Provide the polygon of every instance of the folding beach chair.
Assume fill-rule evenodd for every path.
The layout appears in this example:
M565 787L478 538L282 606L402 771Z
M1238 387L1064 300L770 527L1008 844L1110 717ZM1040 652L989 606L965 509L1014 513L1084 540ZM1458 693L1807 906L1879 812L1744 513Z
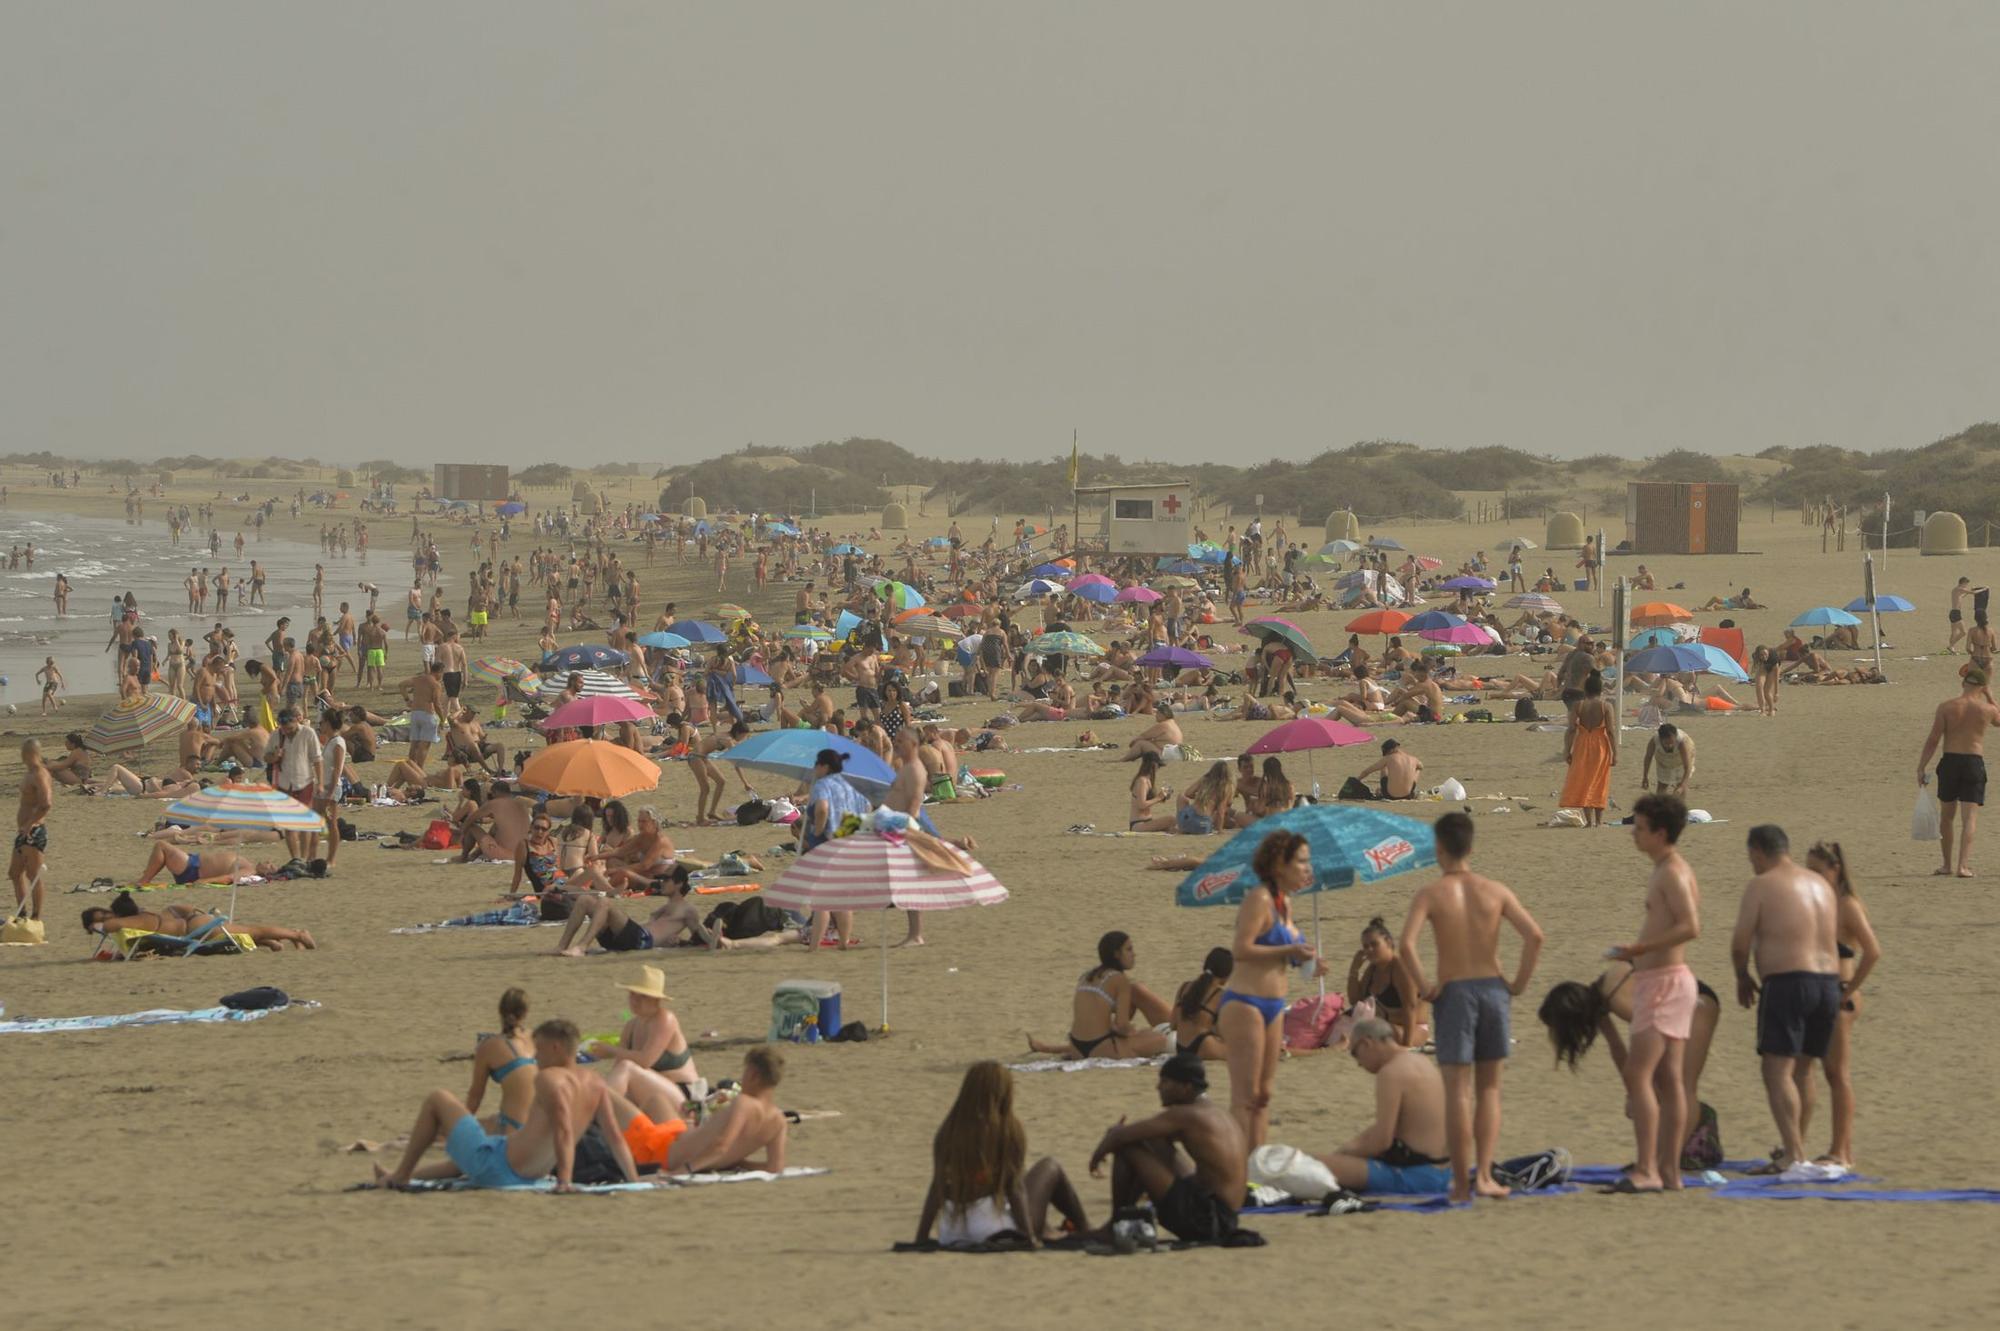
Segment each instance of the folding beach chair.
M137 929L121 929L105 933L95 955L102 957L108 953L128 962L141 953L160 956L237 955L255 947L227 930L231 917L219 915L183 937Z

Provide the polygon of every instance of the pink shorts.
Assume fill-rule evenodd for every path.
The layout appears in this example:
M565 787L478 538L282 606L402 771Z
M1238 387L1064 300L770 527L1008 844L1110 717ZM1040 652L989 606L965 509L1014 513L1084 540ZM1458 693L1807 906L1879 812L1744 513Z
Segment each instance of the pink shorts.
M1685 964L1670 967L1635 971L1633 975L1633 1014L1629 1030L1634 1037L1648 1030L1656 1030L1666 1038L1685 1041L1689 1038L1697 1000L1696 978Z

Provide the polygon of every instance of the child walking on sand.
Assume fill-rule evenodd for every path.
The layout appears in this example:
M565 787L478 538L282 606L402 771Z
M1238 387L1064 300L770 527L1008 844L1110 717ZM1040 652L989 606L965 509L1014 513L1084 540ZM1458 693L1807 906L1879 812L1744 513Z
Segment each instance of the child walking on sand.
M56 694L66 686L66 682L53 657L49 656L45 660L45 666L36 672L35 679L42 684L41 701L41 715L46 716L52 704L58 709L64 706L64 701Z

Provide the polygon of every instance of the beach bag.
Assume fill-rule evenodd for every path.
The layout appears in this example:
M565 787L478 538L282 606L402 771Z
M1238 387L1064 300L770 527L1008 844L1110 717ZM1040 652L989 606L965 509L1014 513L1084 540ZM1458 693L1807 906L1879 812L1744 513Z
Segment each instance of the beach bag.
M769 1040L802 1043L816 1040L819 1011L819 1004L816 998L800 989L780 988L773 993L771 1023L768 1035Z
M739 826L749 826L766 821L771 811L771 804L754 798L741 803L735 811L735 816Z
M1365 801L1375 799L1374 793L1356 777L1348 776L1344 781L1335 799L1346 801Z
M32 902L24 900L12 917L0 926L0 944L21 945L41 945L46 943L45 926L43 920L27 918Z
M1344 996L1336 992L1321 996L1300 998L1286 1010L1283 1020L1283 1040L1285 1047L1293 1049L1318 1049L1326 1046L1345 1006Z
M720 919L727 938L746 939L776 932L788 927L789 920L784 911L771 905L759 896L752 895L740 901L719 903L703 923L712 930Z
M1332 1172L1326 1164L1295 1147L1278 1144L1267 1144L1252 1151L1248 1163L1248 1176L1251 1183L1275 1189L1301 1201L1319 1201L1340 1189Z
M1699 1120L1684 1144L1681 1156L1681 1168L1688 1170L1705 1170L1719 1168L1725 1157L1719 1130L1719 1119L1713 1107L1704 1102L1699 1105Z
M1921 842L1938 842L1941 837L1941 807L1933 789L1928 783L1919 788L1911 820L1911 840Z
M572 1182L579 1185L600 1185L626 1182L625 1177L599 1126L594 1121L576 1141L572 1165Z
M221 1006L234 1010L266 1010L287 1007L291 1001L285 991L271 986L260 986L223 996L218 1000Z
M422 849L433 850L449 849L454 843L453 829L448 820L432 820L419 842Z

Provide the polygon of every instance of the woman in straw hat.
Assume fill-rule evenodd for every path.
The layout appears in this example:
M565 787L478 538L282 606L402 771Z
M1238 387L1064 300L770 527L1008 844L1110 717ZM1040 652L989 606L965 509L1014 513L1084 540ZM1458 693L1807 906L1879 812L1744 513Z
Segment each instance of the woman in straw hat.
M608 1087L633 1101L650 1118L658 1122L677 1117L690 1093L702 1088L689 1045L676 1015L667 1005L671 1000L664 987L664 972L656 966L640 966L640 981L617 986L627 993L632 1015L622 1029L616 1046L599 1041L588 1045L588 1052L599 1061Z

